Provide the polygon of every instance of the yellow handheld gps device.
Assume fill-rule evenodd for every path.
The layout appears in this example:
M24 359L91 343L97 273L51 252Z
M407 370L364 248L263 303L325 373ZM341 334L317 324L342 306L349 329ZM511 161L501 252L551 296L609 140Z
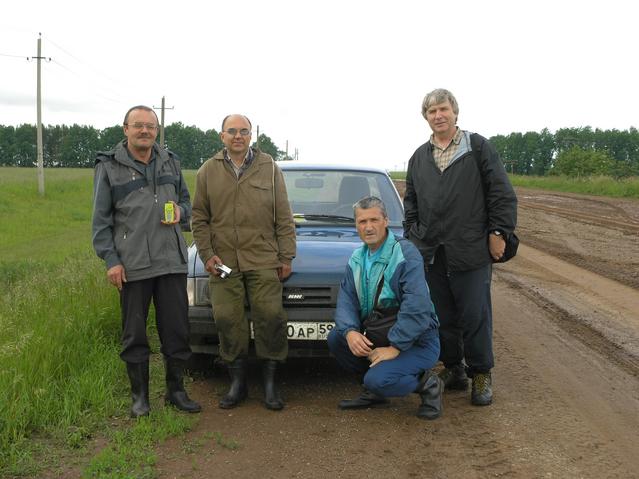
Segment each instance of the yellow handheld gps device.
M175 215L174 206L172 202L166 202L164 206L164 221L168 223L173 223L175 220Z

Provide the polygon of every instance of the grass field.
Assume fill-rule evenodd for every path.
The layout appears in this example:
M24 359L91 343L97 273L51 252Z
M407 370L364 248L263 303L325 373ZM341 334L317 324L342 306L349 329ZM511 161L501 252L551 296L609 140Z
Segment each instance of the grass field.
M630 198L639 199L639 178L634 177L617 180L613 178L601 176L597 177L573 178L561 176L546 176L542 177L514 175L510 177L513 185L518 186L593 195L623 198Z
M81 451L90 449L93 440L102 437L108 444L87 463L78 465L82 477L152 477L148 470L154 462L153 445L165 437L188 429L195 420L162 408L163 368L158 354L152 361L152 406L155 412L150 418L135 422L127 420L129 401L125 368L119 357L120 314L117 291L107 283L103 264L94 254L91 245L92 169L54 169L45 171L45 197L38 195L35 169L0 168L0 195L3 205L3 217L0 226L0 378L0 476L37 476L41 468L69 467L68 456L86 457ZM192 185L195 174L186 174ZM47 461L40 459L45 450ZM157 337L152 330L149 337Z

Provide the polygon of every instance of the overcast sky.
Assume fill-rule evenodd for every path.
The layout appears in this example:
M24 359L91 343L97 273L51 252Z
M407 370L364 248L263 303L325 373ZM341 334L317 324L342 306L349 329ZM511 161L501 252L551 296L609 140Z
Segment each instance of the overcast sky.
M399 170L431 132L420 111L423 96L434 88L449 88L460 103L459 126L486 136L567 127L626 128L639 126L638 36L638 8L633 1L452 1L277 1L273 0L211 1L17 1L4 2L0 19L0 125L36 123L36 62L24 59L36 55L38 32L42 32L42 55L53 59L43 67L43 124L82 124L101 128L121 123L127 108L137 103L160 107L161 97L166 96L166 124L176 122L219 131L222 118L232 112L244 113L283 150L288 140L290 154L298 147L301 160L375 165Z

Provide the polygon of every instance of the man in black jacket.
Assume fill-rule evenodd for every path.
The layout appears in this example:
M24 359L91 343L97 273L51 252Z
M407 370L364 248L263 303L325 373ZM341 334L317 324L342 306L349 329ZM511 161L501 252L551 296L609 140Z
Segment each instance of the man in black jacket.
M438 89L426 95L422 105L422 113L433 132L429 141L418 148L410 159L407 172L404 202L405 214L405 236L417 246L424 258L427 279L435 309L440 321L441 360L445 368L440 374L447 389L465 390L468 386L468 376L472 377L471 403L475 405L489 405L492 401L492 381L491 370L494 365L492 345L492 311L490 289L493 262L500 260L505 250L505 237L513 233L516 225L517 199L508 177L495 149L484 137L457 128L458 110L456 98L448 90Z

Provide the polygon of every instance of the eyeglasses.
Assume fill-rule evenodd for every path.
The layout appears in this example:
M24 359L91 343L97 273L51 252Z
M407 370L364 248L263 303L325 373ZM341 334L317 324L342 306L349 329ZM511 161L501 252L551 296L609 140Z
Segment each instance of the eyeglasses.
M125 125L137 130L141 130L146 127L149 131L153 131L157 129L159 127L158 126L152 123L136 123L128 124L130 123L125 123Z
M230 128L224 131L224 132L232 136L236 136L238 131L241 136L247 136L251 135L251 130L244 128L238 130L237 128Z

